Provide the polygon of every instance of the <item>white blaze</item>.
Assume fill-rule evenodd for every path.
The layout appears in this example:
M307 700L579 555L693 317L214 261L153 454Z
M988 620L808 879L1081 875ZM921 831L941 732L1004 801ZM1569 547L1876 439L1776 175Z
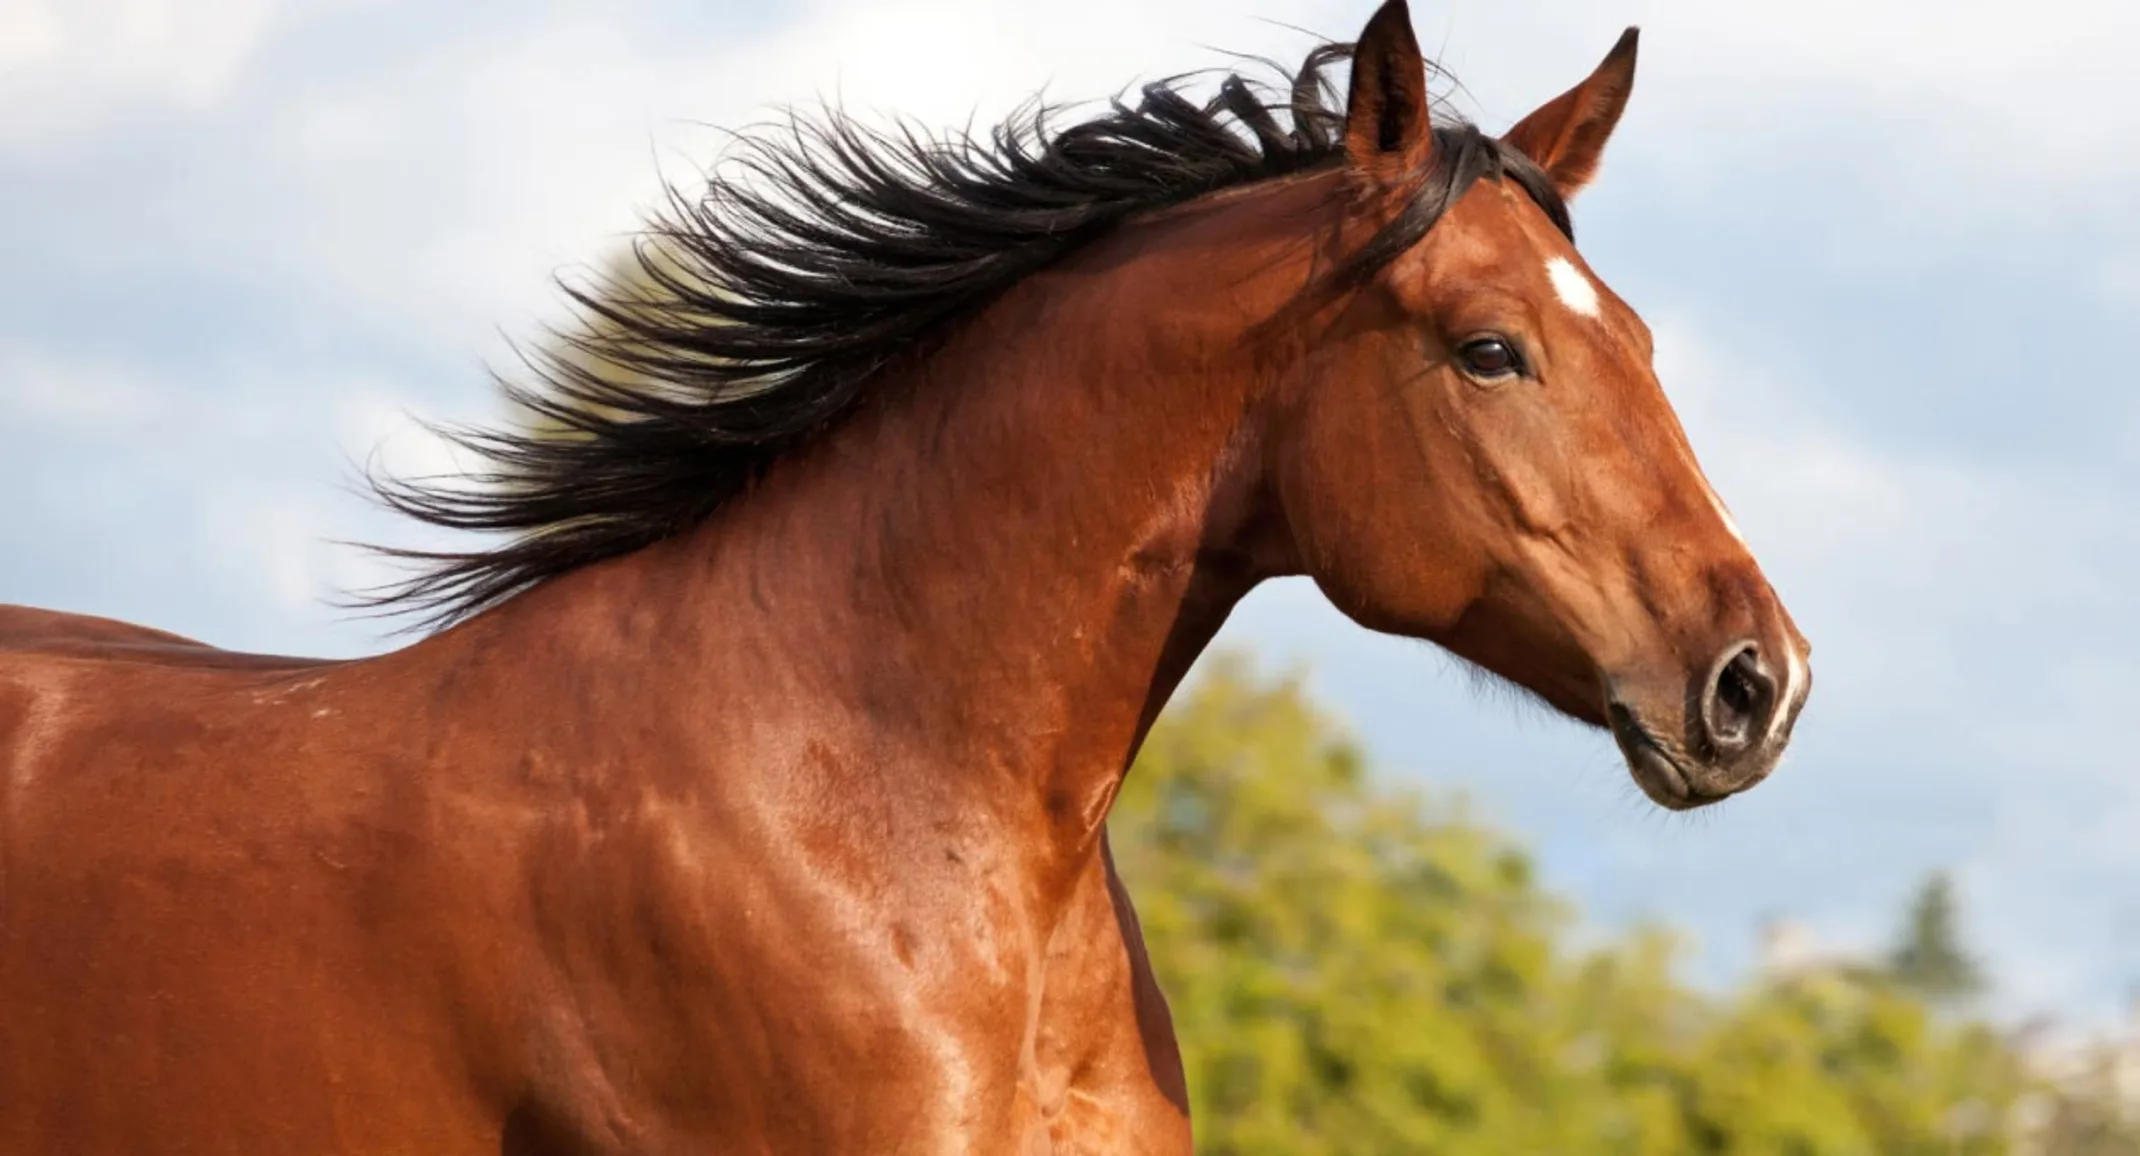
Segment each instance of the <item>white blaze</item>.
M1557 295L1569 309L1583 316L1596 319L1602 316L1597 288L1592 280L1565 257L1555 256L1548 259L1545 270ZM1735 520L1713 488L1703 479L1703 486L1708 500L1730 534L1744 547L1747 543ZM1697 476L1701 476L1700 468L1689 460Z
M1549 259L1546 266L1549 279L1562 302L1571 310L1583 316L1595 319L1600 316L1600 304L1596 288L1589 278L1563 257L1556 256Z
M1779 731L1788 712L1786 708L1792 696L1798 693L1801 684L1806 675L1803 662L1797 646L1786 637L1783 642L1785 665L1784 681L1778 692L1782 697L1770 721L1768 738L1772 738Z
M1737 523L1713 488L1708 486L1705 481L1704 486L1711 504L1727 530L1743 547L1750 548Z

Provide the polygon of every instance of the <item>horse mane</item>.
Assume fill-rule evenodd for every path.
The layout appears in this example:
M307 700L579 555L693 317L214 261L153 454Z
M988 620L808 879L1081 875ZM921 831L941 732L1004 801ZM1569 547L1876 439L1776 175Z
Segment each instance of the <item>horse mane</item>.
M633 242L624 272L565 289L579 323L525 360L534 384L497 379L508 400L534 419L504 428L428 427L482 463L465 478L392 479L367 470L370 489L387 506L435 527L509 535L500 545L454 552L373 547L416 573L355 600L385 612L420 611L420 625L448 625L552 577L684 532L739 495L768 465L849 413L887 363L924 352L931 341L1011 286L1137 215L1234 187L1336 163L1343 157L1344 98L1326 72L1352 55L1350 43L1316 46L1294 72L1270 63L1276 84L1227 73L1207 102L1190 99L1184 77L1145 85L1134 108L1118 98L1096 116L1057 130L1055 108L1036 100L986 134L867 129L832 107L816 122L791 115L782 129L739 138L695 201L668 187L667 206ZM1436 162L1403 212L1334 272L1347 280L1372 272L1420 241L1448 206L1481 177L1513 179L1572 237L1566 206L1535 163L1466 122L1436 123Z

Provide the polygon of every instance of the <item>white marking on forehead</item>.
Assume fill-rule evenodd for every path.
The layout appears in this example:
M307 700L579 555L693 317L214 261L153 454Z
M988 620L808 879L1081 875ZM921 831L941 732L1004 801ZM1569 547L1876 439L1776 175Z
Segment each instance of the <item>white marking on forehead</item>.
M1589 278L1564 257L1555 256L1547 260L1546 267L1549 278L1559 298L1571 310L1583 316L1595 319L1600 316L1600 303L1596 287Z

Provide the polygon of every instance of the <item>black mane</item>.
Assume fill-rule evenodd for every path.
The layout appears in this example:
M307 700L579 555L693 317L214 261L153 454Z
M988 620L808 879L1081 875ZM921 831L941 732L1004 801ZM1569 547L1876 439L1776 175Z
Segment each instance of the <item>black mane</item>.
M1351 45L1323 44L1272 88L1230 73L1207 103L1191 101L1179 80L1148 84L1135 108L1116 100L1104 113L1059 131L1039 103L983 136L870 130L832 109L817 123L792 118L784 131L747 138L697 201L669 191L669 208L634 243L627 276L566 289L584 323L529 360L537 386L501 383L509 399L535 417L531 427L435 430L486 463L471 478L370 480L385 504L434 526L511 535L497 547L459 552L379 551L418 566L414 576L360 600L383 610L417 609L433 625L459 620L553 576L684 532L737 495L766 465L846 413L883 365L917 348L1009 287L1135 215L1229 188L1335 163L1343 154L1344 98L1325 73L1351 56ZM1355 254L1339 274L1369 272L1418 242L1448 206L1480 177L1512 178L1568 233L1568 212L1544 174L1526 158L1460 120L1435 126L1437 162L1407 212Z

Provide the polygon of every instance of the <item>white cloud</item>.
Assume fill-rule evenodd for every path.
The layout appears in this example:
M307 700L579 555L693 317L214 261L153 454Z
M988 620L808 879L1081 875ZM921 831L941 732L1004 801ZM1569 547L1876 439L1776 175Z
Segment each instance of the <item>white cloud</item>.
M251 491L232 491L215 496L202 511L198 531L199 547L218 571L237 587L257 591L279 612L310 610L328 589L328 576L334 566L323 541L332 523L316 503L298 496Z
M1890 459L1855 442L1803 408L1805 394L1771 373L1738 363L1706 344L1692 320L1663 312L1647 317L1656 337L1658 374L1713 482L1758 546L1780 544L1809 562L1826 562L1897 534L1911 517L1912 483Z
M782 106L832 97L880 120L895 113L936 127L999 114L1046 82L1062 97L1101 99L1135 79L1222 61L1194 44L1201 32L1229 45L1299 53L1302 38L1264 23L1224 15L1227 5L1207 0L1149 9L1133 0L1105 0L1076 9L1006 6L967 0L903 0L893 3L822 5L764 38L673 42L623 9L590 10L498 31L479 43L444 40L378 74L362 74L281 96L274 116L230 144L248 156L222 158L248 175L237 191L211 183L187 191L171 216L216 236L220 250L311 285L335 285L358 308L397 326L432 333L440 348L504 357L492 334L500 324L519 336L558 313L551 273L603 260L657 202L664 176L690 189L698 167L718 154L722 131L758 122ZM954 61L957 68L916 67L916 61Z
M1826 141L1866 129L1906 148L1929 143L1953 166L2000 185L2083 186L2106 166L2127 177L2140 173L2140 155L2125 146L2140 129L2140 93L2126 80L2130 55L2140 32L2140 9L2119 0L2042 0L2021 13L2004 0L1762 0L1724 5L1701 0L1644 0L1606 5L1580 0L1452 0L1413 6L1429 54L1439 52L1478 97L1495 128L1583 77L1627 24L1644 28L1643 55L1630 123L1656 139L1658 150L1682 149L1692 165L1718 146L1738 153ZM1892 175L1909 167L1880 154L1858 155L1839 146L1792 159L1842 174ZM2066 171L2034 167L2046 159L2072 166Z
M164 411L167 398L163 385L124 363L61 355L46 350L0 350L0 420L81 428L96 426L137 426L153 421Z
M415 415L414 405L396 398L390 390L375 386L353 386L336 389L337 442L344 455L359 466L372 465L386 475L407 479L464 475L477 465L466 452L429 430Z
M265 33L275 0L0 0L0 151L75 142L105 126L107 119L131 106L162 106L199 110L223 97Z

